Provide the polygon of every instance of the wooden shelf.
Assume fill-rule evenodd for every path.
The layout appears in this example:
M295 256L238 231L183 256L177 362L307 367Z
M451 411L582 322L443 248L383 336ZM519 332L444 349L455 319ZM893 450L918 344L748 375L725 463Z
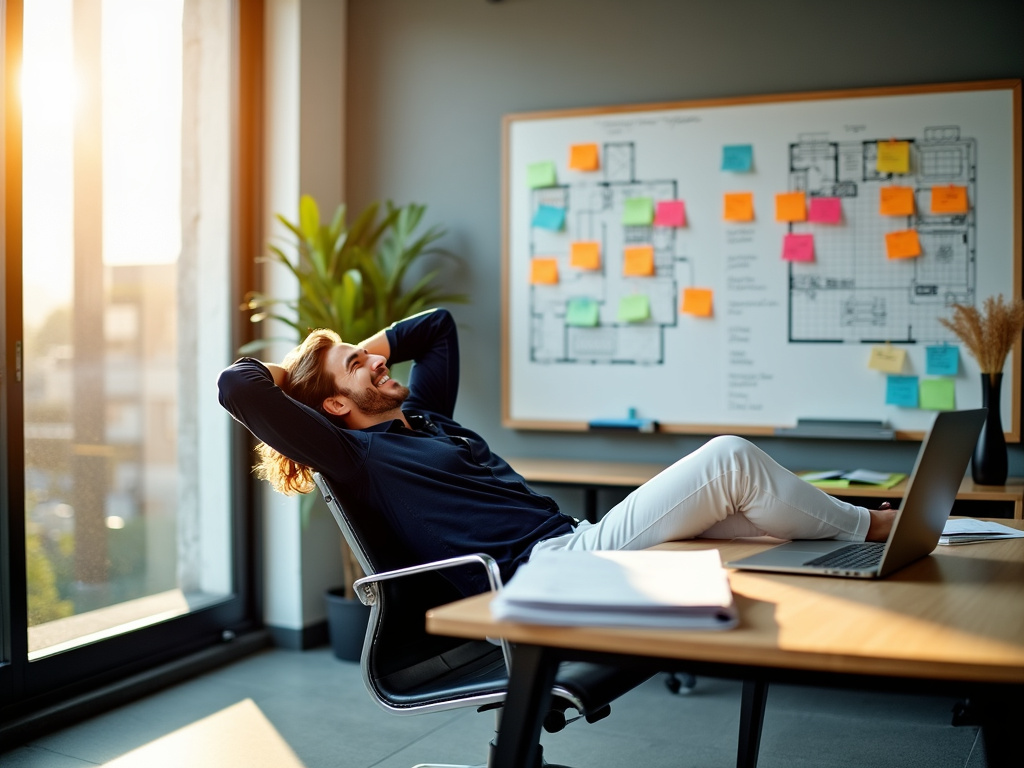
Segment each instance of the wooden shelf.
M510 465L529 482L581 487L586 493L587 518L592 519L596 502L595 491L600 488L636 488L666 468L665 464L654 463L597 461L516 457L508 460ZM964 478L957 495L958 501L1009 503L1013 505L1013 519L1024 519L1024 478L1009 478L1004 486L978 485L970 478ZM906 479L889 489L867 485L860 485L839 489L822 489L839 498L872 498L887 499L902 498L906 488Z

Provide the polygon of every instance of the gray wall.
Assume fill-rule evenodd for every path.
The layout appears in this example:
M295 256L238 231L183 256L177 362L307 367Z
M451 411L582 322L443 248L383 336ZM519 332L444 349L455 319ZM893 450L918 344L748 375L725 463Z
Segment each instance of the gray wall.
M347 200L355 208L377 199L427 203L427 221L448 227L447 247L463 256L465 266L449 275L454 288L472 295L472 304L451 306L460 325L463 383L457 417L484 435L498 454L669 462L700 445L707 437L592 435L506 430L500 424L501 117L512 112L845 88L1024 77L1024 3L1019 0L861 0L855 4L813 0L430 0L349 0L347 106ZM783 464L795 468L865 467L909 471L918 444L768 439L755 440ZM1010 475L1024 475L1024 454L1016 444L1010 448ZM575 506L575 496L555 492L566 507Z

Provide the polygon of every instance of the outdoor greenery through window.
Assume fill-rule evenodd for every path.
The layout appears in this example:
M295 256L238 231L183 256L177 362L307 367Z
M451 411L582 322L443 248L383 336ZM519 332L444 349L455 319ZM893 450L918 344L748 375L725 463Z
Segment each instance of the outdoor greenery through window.
M26 547L30 659L186 613L232 593L226 425L209 390L228 347L229 204L229 97L227 53L230 47L228 3L205 0L36 0L24 4L23 121L23 217Z

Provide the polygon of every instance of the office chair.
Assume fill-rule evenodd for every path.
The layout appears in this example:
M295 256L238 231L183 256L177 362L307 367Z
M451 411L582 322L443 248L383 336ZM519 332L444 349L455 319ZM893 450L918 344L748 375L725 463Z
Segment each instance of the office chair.
M496 726L508 687L509 652L506 644L433 636L425 631L426 610L464 597L441 573L447 568L483 568L493 590L502 587L497 563L485 553L428 563L417 563L379 514L362 514L342 506L323 475L315 474L315 482L366 576L354 582L357 597L371 608L361 659L363 681L372 698L384 709L394 714L407 715L472 706L480 711L495 710ZM643 665L616 667L580 662L568 662L561 664L555 682L551 707L544 720L544 729L554 733L580 717L594 723L610 714L610 702L654 675L659 670ZM472 768L437 764L420 764L414 768ZM570 707L579 715L568 720L565 713ZM538 766L560 767L545 763L541 756Z

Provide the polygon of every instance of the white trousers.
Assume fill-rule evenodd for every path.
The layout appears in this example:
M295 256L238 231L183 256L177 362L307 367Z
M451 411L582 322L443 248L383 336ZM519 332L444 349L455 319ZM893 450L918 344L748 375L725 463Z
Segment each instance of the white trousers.
M680 460L628 495L597 523L583 522L571 533L540 542L532 550L605 550L642 549L668 541L700 537L727 538L768 535L784 539L834 539L864 542L871 518L867 509L836 499L795 476L750 442L734 435L717 437Z

